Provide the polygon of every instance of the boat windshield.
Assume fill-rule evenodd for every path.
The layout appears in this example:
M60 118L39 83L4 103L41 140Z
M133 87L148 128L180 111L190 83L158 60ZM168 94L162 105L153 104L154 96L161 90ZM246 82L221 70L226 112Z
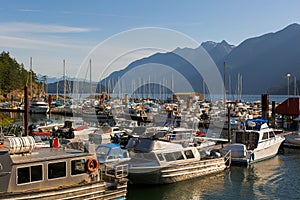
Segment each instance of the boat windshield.
M101 160L105 160L110 150L110 148L105 146L102 146L98 147L96 151L98 160L100 161Z

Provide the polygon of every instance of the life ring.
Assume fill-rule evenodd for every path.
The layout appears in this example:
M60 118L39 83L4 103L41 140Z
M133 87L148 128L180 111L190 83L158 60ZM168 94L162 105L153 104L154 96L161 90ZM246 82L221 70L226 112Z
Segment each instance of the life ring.
M91 173L92 173L98 170L98 164L99 166L97 159L93 157L89 158L86 165L87 165L87 170Z

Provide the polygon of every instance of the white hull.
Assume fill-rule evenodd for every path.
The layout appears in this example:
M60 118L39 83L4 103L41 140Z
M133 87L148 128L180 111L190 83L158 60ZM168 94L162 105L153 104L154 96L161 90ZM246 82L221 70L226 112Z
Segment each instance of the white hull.
M230 154L227 154L227 156L219 158L203 160L194 162L177 164L173 164L168 166L146 167L129 167L129 177L130 183L135 184L164 184L177 182L186 180L207 175L220 172L225 170L228 166L227 160L228 162L230 158Z
M286 138L285 143L289 143L291 145L299 146L300 148L300 135L286 135L285 138L285 140Z
M222 154L223 154L229 150L231 150L232 154L232 163L237 163L248 164L264 160L272 157L276 155L278 152L280 146L284 140L284 138L283 137L279 137L277 138L270 139L267 141L261 142L256 149L252 150L247 150L245 149L245 145L241 144L228 145L228 146L224 148ZM240 148L235 148L239 145L240 145Z
M47 103L45 102L34 101L34 103L33 101L29 107L29 112L32 113L47 113L49 111L49 107Z
M258 148L253 151L253 155L251 155L249 162L255 162L267 159L276 155L278 152L280 146L284 140L284 138L278 138L274 141L270 141L270 143L264 144L262 144L261 148Z

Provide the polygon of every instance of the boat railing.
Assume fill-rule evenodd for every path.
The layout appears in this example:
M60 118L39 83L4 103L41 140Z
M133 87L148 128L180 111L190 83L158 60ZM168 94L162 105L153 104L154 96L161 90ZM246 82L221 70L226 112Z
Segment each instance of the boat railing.
M230 167L231 163L231 150L230 150L224 155L224 159L227 166Z
M128 175L128 164L121 164L123 165L118 165L114 166L106 165L105 166L104 172L106 176L115 178L119 179L126 178Z

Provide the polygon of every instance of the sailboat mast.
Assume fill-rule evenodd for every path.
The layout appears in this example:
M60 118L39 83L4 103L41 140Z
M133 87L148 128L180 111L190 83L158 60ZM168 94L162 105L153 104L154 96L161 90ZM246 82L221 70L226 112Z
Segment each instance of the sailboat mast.
M63 60L63 70L64 84L64 103L65 105L66 93L66 73L65 64L65 60Z
M297 94L296 91L297 93L297 87L296 80L296 76L294 76L294 96L298 95Z
M90 74L90 95L92 95L92 75L91 62L91 58L89 62Z
M224 72L223 77L224 81L223 79L224 83L224 107L226 103L226 64L224 61Z
M32 75L33 77L32 68L32 57L30 57L30 96L32 100L33 95L32 84Z

